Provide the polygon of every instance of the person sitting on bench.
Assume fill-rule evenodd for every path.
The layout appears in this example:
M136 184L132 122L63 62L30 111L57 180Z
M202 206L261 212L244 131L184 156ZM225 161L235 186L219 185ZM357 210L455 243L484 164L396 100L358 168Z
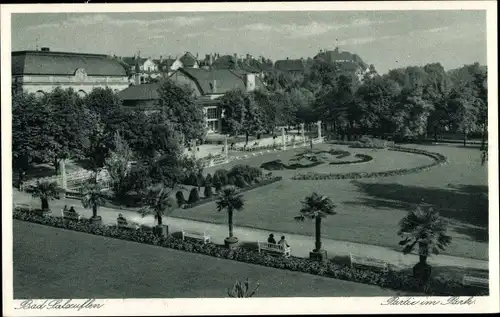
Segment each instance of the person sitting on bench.
M276 240L274 238L274 234L271 233L268 238L267 242L269 243L276 244Z
M118 221L122 221L126 222L126 220L121 213L120 213L117 219Z
M285 236L281 236L281 240L277 243L280 245L283 245L285 247L289 247L289 246L285 238Z
M71 213L76 213L76 211L74 207L75 206L71 206L69 210L67 211Z

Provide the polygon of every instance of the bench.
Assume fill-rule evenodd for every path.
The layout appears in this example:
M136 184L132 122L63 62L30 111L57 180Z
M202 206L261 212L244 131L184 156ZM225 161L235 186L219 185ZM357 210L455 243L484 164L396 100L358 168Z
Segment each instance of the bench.
M282 254L286 257L289 257L291 254L291 247L280 244L277 244L265 242L258 242L258 250L259 254L263 250L270 252L278 253Z
M389 268L387 263L383 261L375 259L362 257L358 257L351 254L350 253L350 257L351 267L353 268L357 265L377 268L383 271L384 272L388 272Z
M464 275L463 277L462 284L465 286L470 286L487 289L489 288L489 282L488 278L482 277L472 276L468 275Z
M117 225L119 229L134 229L136 230L140 228L140 226L136 223L132 222L130 223L125 219L117 218Z
M210 243L211 241L211 237L204 232L202 233L195 232L191 231L187 231L183 229L181 230L182 236L182 240L185 240L186 237L189 238L197 239L202 240L204 244Z
M81 220L81 214L80 216L77 212L73 212L67 211L62 210L61 213L62 213L62 217L64 220L79 221Z

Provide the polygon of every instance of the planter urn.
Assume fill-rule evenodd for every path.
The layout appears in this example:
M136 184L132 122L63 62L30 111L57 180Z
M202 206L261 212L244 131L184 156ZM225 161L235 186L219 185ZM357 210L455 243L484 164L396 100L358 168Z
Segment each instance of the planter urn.
M320 250L316 251L317 250L310 252L310 256L309 256L311 260L321 262L326 262L327 258L327 254L326 250Z
M227 237L224 241L225 246L229 249L235 249L238 242L238 238L236 237Z
M158 225L154 227L153 226L153 231L155 235L166 238L167 237L169 232L168 227L167 225Z
M91 224L98 224L98 225L102 224L102 218L101 216L97 216L95 217L91 217L89 220Z

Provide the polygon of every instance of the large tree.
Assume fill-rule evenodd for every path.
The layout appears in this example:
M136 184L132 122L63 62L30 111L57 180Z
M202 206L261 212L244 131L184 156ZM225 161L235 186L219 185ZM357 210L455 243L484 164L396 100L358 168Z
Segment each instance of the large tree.
M32 94L21 93L13 95L12 106L12 158L13 170L17 176L20 185L23 181L24 175L32 163L50 162L55 154L53 149L57 148L57 145L49 133L52 127L53 123L50 116L50 110L45 105L44 101Z
M173 81L166 79L160 82L158 89L159 98L158 103L161 109L161 116L170 122L174 130L181 134L184 138L184 145L188 144L190 140L199 140L204 138L206 134L205 121L203 112L201 107L195 104L192 91L191 91L186 87L177 86Z
M83 101L75 91L71 88L64 90L58 87L50 93L43 99L50 110L51 128L49 132L54 141L52 150L54 154L51 161L58 172L59 161L64 159L75 158L79 159L83 157L83 149L82 145L87 144L94 125L96 124L96 118L89 109L88 110Z

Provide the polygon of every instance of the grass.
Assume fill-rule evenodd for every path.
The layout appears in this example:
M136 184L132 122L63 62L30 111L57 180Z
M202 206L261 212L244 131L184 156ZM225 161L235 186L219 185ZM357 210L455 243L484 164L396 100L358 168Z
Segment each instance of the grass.
M444 154L450 163L420 173L374 179L313 181L294 181L289 179L296 171L273 171L273 175L284 176L282 181L244 193L245 209L234 217L237 225L281 232L314 235L314 226L310 223L296 222L293 218L298 212L303 198L315 191L328 196L337 204L337 215L323 219L322 235L326 238L385 246L398 249L398 222L415 203L419 203L423 199L428 203L439 208L442 215L450 221L449 232L454 241L443 254L488 260L488 219L487 174L486 166L480 166L480 154L477 149L442 146L414 146L416 147ZM337 172L364 171L375 171L416 166L429 163L430 159L424 156L383 150L349 149L352 154L363 153L373 156L374 160L366 164L341 166L323 165L300 171L305 172L311 170ZM173 216L225 224L225 215L216 212L215 203L210 203L190 209L174 211ZM257 166L269 160L291 155L287 152L283 153L273 153L255 157L221 166L227 169L236 164L246 164ZM220 167L205 170L212 173Z
M256 297L318 297L341 296L406 296L415 294L402 293L373 286L248 264L131 242L91 235L14 220L13 227L13 275L15 299L32 298L194 298L208 297L212 298L227 297L227 290L237 280L249 279L251 283L261 282Z

